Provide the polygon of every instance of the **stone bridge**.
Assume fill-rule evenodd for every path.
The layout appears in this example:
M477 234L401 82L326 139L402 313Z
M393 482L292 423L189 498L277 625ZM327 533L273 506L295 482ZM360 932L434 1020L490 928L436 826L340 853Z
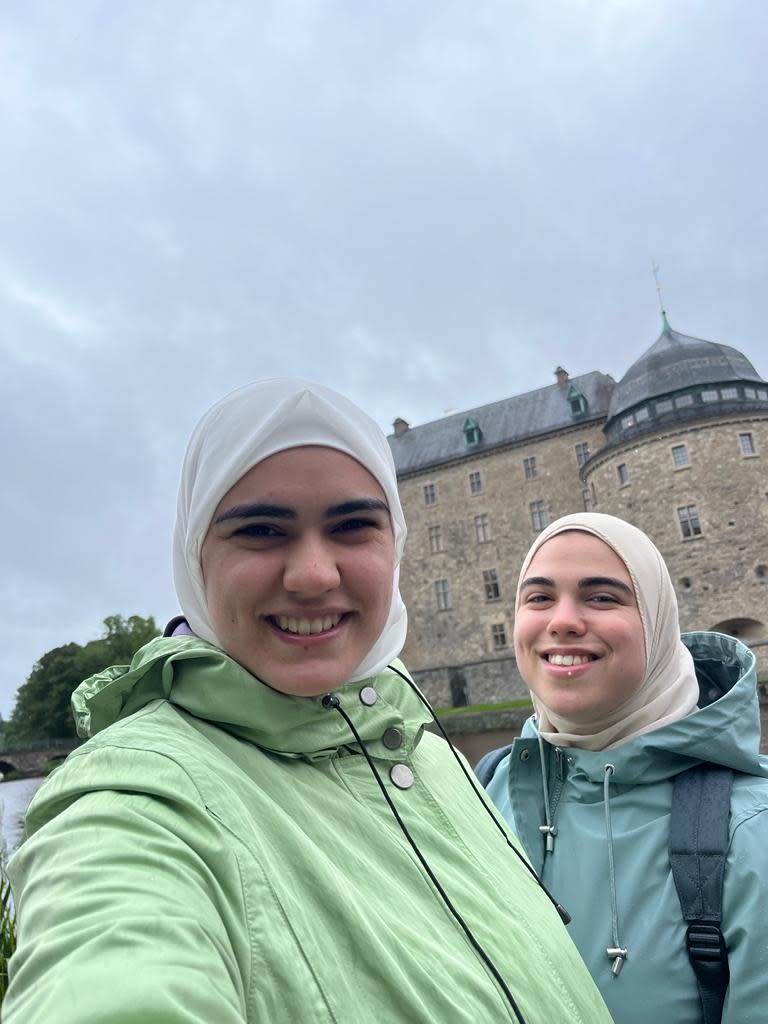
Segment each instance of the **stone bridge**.
M32 777L46 774L51 762L63 760L81 741L73 737L60 739L44 739L17 744L0 751L0 776L25 777Z

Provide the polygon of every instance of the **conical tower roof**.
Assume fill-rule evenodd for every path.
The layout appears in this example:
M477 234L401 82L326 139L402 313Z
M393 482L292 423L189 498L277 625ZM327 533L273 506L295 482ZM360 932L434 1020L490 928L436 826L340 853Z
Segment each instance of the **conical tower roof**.
M727 345L685 335L671 328L664 313L662 333L656 341L628 370L615 387L609 407L608 423L616 417L649 399L676 392L697 385L742 381L765 383L747 358L737 350Z

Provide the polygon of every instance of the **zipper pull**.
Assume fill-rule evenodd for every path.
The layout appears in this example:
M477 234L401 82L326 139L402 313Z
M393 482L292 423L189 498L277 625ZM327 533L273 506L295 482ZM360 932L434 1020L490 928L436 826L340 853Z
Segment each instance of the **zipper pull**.
M539 826L539 831L544 835L546 835L545 848L547 853L552 853L554 849L554 840L557 833L557 828L553 825L548 825L544 824Z
M628 956L628 949L619 947L609 947L607 950L607 956L613 960L611 971L614 977L618 977L620 973L624 963Z

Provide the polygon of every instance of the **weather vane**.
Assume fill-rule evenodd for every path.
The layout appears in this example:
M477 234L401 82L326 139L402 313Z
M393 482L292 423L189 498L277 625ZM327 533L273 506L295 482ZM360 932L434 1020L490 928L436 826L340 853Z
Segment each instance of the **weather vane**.
M657 263L652 258L652 270L656 286L657 295L663 322L665 330L670 330L665 307L662 296L658 275L659 267Z

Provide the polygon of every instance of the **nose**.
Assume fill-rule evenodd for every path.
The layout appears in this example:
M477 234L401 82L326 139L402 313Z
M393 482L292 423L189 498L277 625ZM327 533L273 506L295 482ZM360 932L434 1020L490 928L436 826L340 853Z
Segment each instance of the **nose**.
M321 536L306 536L292 546L286 558L283 577L283 584L286 590L298 596L310 598L320 596L340 586L340 574L333 545Z
M573 635L582 636L586 629L583 614L577 602L568 598L562 597L551 606L547 629L551 636Z

